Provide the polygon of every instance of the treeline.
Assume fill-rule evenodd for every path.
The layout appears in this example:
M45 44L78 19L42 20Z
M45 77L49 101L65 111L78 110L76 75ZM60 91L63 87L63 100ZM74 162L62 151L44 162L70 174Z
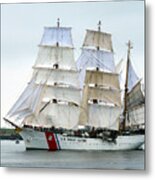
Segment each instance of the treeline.
M1 128L0 129L0 140L18 140L16 139L22 140L21 136L15 131L15 129Z

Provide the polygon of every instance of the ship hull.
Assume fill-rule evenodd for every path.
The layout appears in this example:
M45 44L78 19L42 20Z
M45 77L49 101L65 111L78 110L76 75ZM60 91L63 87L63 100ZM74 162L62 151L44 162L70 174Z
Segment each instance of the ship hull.
M65 136L58 133L48 132L44 132L33 130L35 129L24 128L20 133L25 143L26 149L29 150L31 149L36 150L49 150L53 151L58 150L103 150L107 151L124 150L131 150L138 149L144 142L144 135L139 134L129 135L119 135L116 139L116 140L112 142L108 142L107 140L103 140L100 138L89 138L73 136Z

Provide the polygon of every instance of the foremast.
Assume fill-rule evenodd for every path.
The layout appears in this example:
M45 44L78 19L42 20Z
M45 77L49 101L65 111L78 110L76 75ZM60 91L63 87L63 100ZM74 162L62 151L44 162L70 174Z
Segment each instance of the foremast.
M20 126L25 124L35 126L51 127L53 126L57 128L61 127L62 128L70 129L75 127L78 123L79 110L80 100L80 92L78 80L78 73L76 68L76 64L74 58L74 49L71 34L71 27L61 27L59 18L56 27L45 27L43 35L41 41L39 45L39 50L37 58L35 63L33 67L34 71L33 74L32 79L26 88L13 107L7 115L9 119L16 124ZM25 109L29 114L25 115Z

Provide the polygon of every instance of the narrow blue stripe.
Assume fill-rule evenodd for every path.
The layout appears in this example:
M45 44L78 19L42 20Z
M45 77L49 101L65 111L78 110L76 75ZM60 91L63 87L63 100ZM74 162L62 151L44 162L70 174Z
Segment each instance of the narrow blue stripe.
M58 134L54 134L57 144L59 149L61 149L57 135Z

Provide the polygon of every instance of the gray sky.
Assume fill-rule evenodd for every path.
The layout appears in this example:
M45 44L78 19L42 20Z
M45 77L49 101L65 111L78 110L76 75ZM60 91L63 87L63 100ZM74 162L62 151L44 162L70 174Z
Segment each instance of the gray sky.
M36 59L38 50L37 46L40 42L44 26L55 26L58 16L60 19L61 25L72 27L73 42L75 49L75 59L77 59L80 54L80 50L84 37L86 29L97 29L97 24L100 19L102 22L101 30L112 34L113 44L115 55L115 62L118 62L122 58L126 58L127 46L124 44L130 39L133 43L134 50L133 48L131 57L138 75L143 78L144 76L144 1L121 1L119 2L97 2L65 3L18 4L6 4L1 6L1 62L2 84L1 98L2 110L1 116L4 116L16 99L28 81L31 75L31 69ZM5 125L3 121L2 126Z

